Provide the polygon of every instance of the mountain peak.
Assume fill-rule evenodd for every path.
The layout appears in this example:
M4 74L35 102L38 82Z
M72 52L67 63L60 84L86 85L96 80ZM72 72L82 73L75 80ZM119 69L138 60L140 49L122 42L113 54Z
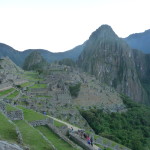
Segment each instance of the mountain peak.
M97 30L93 32L90 37L91 38L97 39L98 38L112 38L110 39L114 38L118 38L118 37L111 27L111 26L104 24L105 25L101 25L98 29L95 29Z

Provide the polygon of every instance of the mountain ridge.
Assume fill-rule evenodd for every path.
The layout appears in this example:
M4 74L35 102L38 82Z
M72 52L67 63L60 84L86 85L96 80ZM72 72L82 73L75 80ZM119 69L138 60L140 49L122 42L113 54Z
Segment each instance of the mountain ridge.
M135 65L133 53L132 49L129 46L124 40L118 37L115 33L109 26L105 25L104 27L104 25L92 33L84 49L79 57L78 62L79 66L85 71L90 73L96 76L96 78L100 80L101 82L113 87L119 92L121 92L131 97L135 100L141 102L145 99L147 99L147 95L142 86L139 79Z
M147 54L150 53L150 29L146 30L145 31L140 33L136 33L132 34L125 38L124 39L130 46L131 48L140 50L145 53Z
M2 43L0 43L0 58L8 56L14 63L21 67L22 67L26 57L33 51L37 51L40 52L43 57L49 62L57 61L61 60L65 58L70 58L76 61L77 59L84 47L86 42L84 42L84 43L64 52L62 52L54 53L44 49L28 49L21 52L21 51L16 50L12 47L6 44Z

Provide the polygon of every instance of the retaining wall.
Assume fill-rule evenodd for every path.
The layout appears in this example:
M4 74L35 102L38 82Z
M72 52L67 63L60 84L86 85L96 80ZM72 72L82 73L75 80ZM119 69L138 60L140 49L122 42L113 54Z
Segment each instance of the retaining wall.
M9 111L6 113L7 117L11 120L24 120L24 118L23 111L21 110L16 110L14 111Z
M54 120L50 118L42 120L38 120L30 122L29 121L30 125L31 125L35 127L37 126L46 125L50 123L53 124Z

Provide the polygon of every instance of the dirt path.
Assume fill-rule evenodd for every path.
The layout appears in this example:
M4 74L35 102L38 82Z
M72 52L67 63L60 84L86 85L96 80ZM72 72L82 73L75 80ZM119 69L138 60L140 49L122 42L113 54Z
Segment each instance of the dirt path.
M69 129L71 129L71 126L75 132L76 131L77 131L81 129L82 128L75 127L77 126L71 125L71 124L64 121L58 119L54 117L47 115L49 117L55 120L68 126ZM96 150L98 150L99 147L95 145L93 145L93 148Z

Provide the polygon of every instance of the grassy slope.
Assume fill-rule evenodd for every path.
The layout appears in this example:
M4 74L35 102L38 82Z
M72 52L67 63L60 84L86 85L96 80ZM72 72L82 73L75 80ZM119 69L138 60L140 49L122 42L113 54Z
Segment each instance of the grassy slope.
M39 133L36 129L32 127L23 120L17 120L19 121L14 121L15 123L18 127L22 135L24 144L27 145L29 145L31 150L51 150L52 148Z
M33 110L25 108L21 106L16 106L19 108L23 110L24 115L24 119L28 121L41 120L48 118L47 117L40 113L36 112Z
M19 91L16 91L14 92L5 98L11 99L15 98L17 95L18 97Z
M0 139L9 141L10 142L15 142L15 144L17 140L17 136L15 128L13 125L14 124L11 124L5 116L0 112Z
M8 111L12 111L19 110L14 107L8 104L6 106L6 110Z
M0 91L0 96L2 96L6 95L14 90L13 88L10 89L2 91Z
M47 85L45 84L36 84L30 87L28 88L47 88Z
M44 134L52 143L58 150L75 150L73 147L66 142L60 138L47 127L45 126L38 126L40 127L35 127Z
M34 83L32 82L27 82L20 85L22 87L27 87L31 85L32 84Z

